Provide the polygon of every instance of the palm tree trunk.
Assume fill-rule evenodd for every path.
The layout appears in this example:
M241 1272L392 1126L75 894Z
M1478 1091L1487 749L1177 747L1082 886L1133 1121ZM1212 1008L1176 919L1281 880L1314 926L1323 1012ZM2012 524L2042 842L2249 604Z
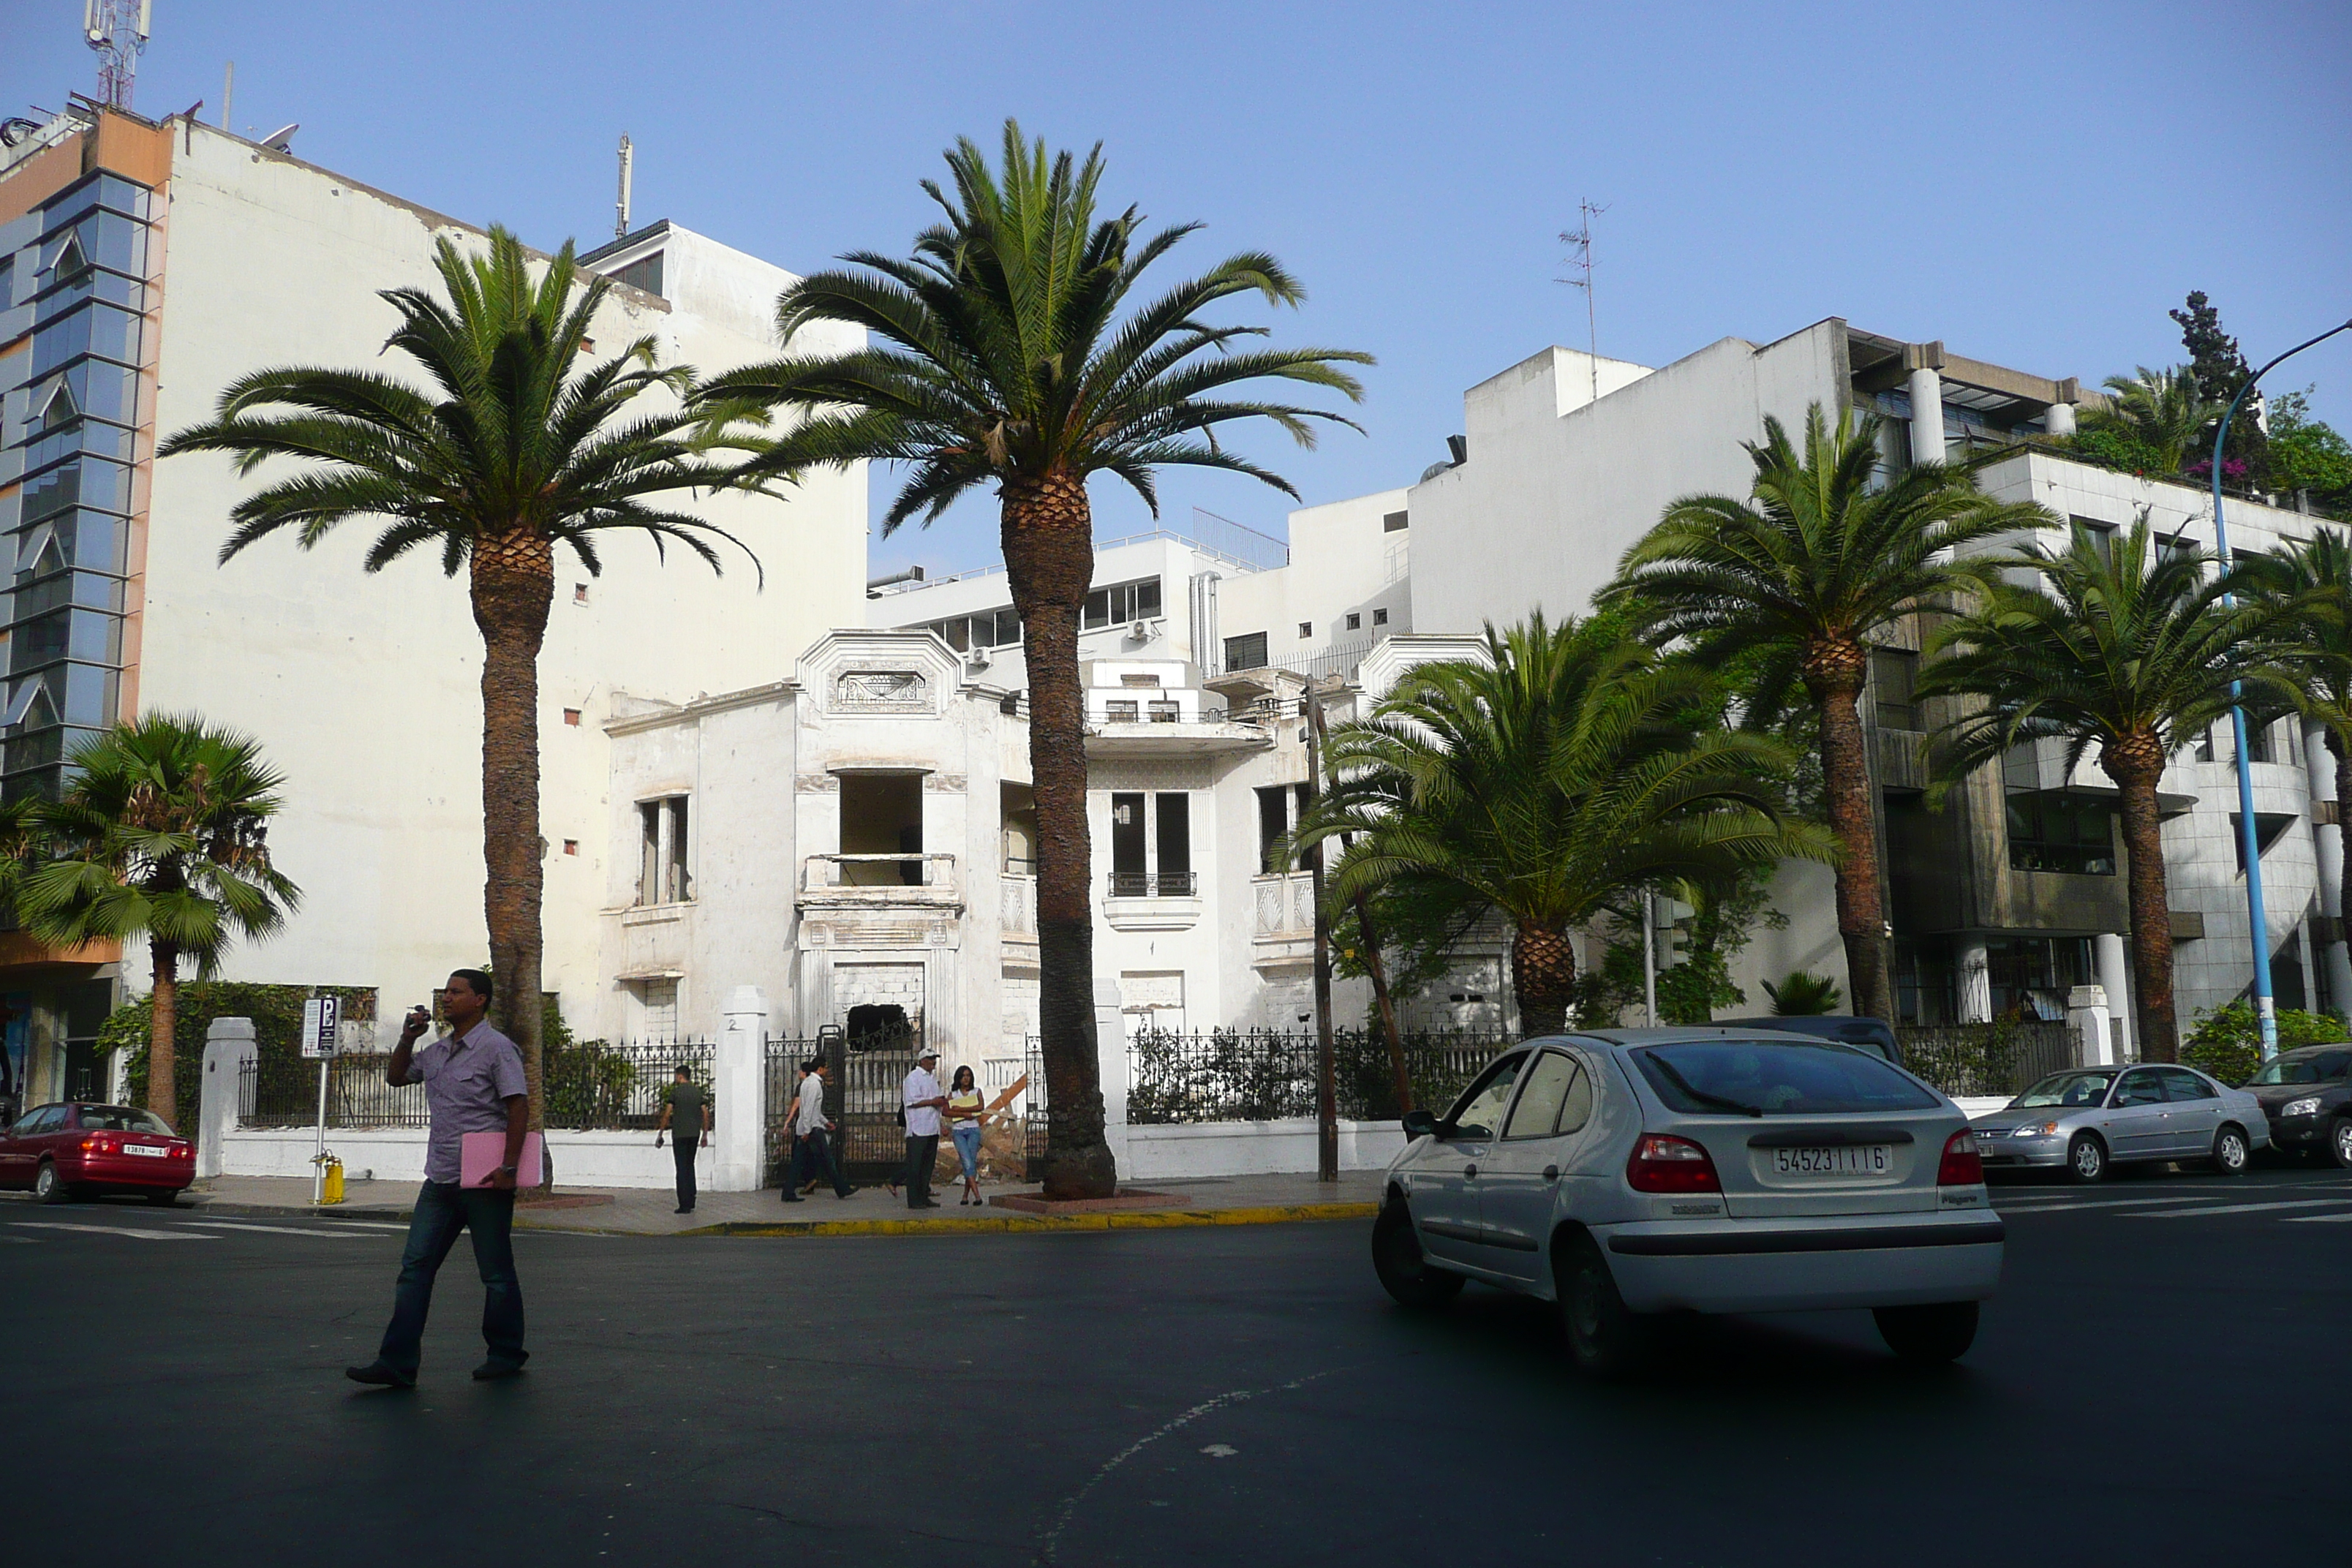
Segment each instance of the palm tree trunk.
M1056 472L1038 480L1006 482L1001 506L1001 537L1016 612L1022 617L1030 706L1030 752L1038 833L1036 869L1041 1054L1046 1081L1047 1143L1043 1173L1045 1197L1055 1199L1106 1197L1117 1191L1116 1162L1107 1141L1096 1028L1084 701L1077 655L1080 621L1093 571L1091 513L1082 478Z
M1853 1013L1894 1021L1894 1012L1871 778L1863 729L1856 708L1867 655L1859 644L1809 656L1806 684L1817 706L1825 802L1830 826L1842 849L1835 877L1835 897L1839 931L1846 957Z
M553 591L552 544L525 523L499 537L478 541L471 561L471 595L475 619L484 639L482 778L486 916L494 987L493 1021L519 1047L524 1058L531 1129L543 1127L541 1038L542 852L540 815L537 660L544 637ZM538 1186L537 1173L525 1173L521 1185Z
M1359 893L1354 901L1360 940L1364 946L1366 967L1370 978L1391 1062L1400 1115L1414 1108L1411 1080L1385 971L1385 966L1367 896Z
M1522 921L1516 925L1511 950L1512 967L1520 1016L1521 1034L1527 1037L1560 1034L1566 1030L1568 1010L1572 1001L1575 978L1575 960L1572 943L1564 927L1547 927Z
M150 1058L147 1110L175 1129L183 1128L177 1107L174 1068L177 988L177 948L169 942L151 942L152 976Z
M2352 856L2340 853L2345 846L2352 846L2352 754L2347 754L2344 742L2331 727L2326 732L2326 741L2335 763L2339 854L2339 895L2352 868ZM2340 897L2333 945L2352 947L2352 940L2347 940L2347 923L2344 916L2352 910L2352 900ZM2346 963L2338 968L2323 956L2322 972L2340 974L2352 970L2352 952L2347 952ZM2329 1000L2336 1011L2352 1010L2352 996L2331 996Z
M2129 910L2137 1040L2142 1060L2169 1063L2177 1059L2178 1027L2173 994L2174 952L2170 924L2168 877L2162 851L2157 790L2164 761L2161 746L2153 737L2137 737L2103 747L2102 767L2117 784L2127 861Z

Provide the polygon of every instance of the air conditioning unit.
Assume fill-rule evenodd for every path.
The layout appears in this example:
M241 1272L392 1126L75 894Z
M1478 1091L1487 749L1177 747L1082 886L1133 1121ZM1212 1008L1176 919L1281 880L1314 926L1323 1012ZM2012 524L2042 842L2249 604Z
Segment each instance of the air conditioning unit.
M1129 640L1147 643L1159 634L1164 623L1162 619L1156 617L1137 617L1128 627L1127 635Z
M967 654L966 662L968 670L974 672L984 671L992 666L992 658L986 648L974 646Z

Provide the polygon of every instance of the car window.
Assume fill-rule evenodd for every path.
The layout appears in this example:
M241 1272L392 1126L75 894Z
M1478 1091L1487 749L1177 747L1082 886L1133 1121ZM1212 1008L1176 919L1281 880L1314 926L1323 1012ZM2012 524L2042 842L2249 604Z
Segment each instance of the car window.
M2119 1082L2113 1103L2119 1107L2163 1103L2166 1098L2160 1079L2154 1069L2126 1073Z
M1507 1139L1552 1136L1562 1108L1581 1068L1571 1058L1558 1051L1540 1052L1525 1076L1525 1085L1512 1109L1503 1134Z
M57 1131L63 1127L67 1107L53 1105L39 1109L35 1112L26 1128L27 1132L39 1134Z
M2168 1099L2173 1101L2186 1101L2216 1098L2214 1089L2196 1074L2179 1068L2160 1068L2160 1075L2166 1083Z
M1445 1121L1454 1137L1492 1138L1526 1058L1524 1054L1514 1054L1494 1064L1456 1103Z
M1560 1135L1580 1131L1591 1118L1594 1099L1594 1082L1592 1073L1584 1063L1580 1062L1578 1071L1564 1100L1555 1130Z
M1669 1109L1695 1114L1829 1114L1931 1109L1939 1103L1934 1093L1876 1057L1838 1043L1790 1037L1774 1040L1708 1040L1647 1047L1631 1053L1643 1075Z
M140 1109L114 1106L85 1106L80 1109L79 1125L83 1129L173 1135L170 1127L152 1113Z
M2352 1053L2333 1051L2310 1055L2283 1055L2263 1065L2252 1078L2247 1080L2247 1087L2302 1084L2341 1079L2352 1075Z
M2097 1106L2103 1101L2116 1074L2113 1071L2094 1070L2054 1073L2043 1078L2011 1102L2013 1108Z

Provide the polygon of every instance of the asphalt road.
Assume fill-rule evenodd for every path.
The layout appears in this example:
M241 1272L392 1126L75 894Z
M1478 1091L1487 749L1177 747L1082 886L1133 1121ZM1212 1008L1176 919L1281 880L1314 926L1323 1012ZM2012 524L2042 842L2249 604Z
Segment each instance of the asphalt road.
M339 1370L370 1355L387 1308L399 1231L309 1219L215 1221L137 1205L0 1204L0 1411L11 1441L5 1533L10 1558L466 1568L478 1563L1263 1563L1876 1564L2343 1563L2341 1410L2352 1349L2352 1174L2267 1171L2242 1181L2164 1176L2096 1188L2000 1187L2011 1225L2007 1277L1974 1352L1957 1368L1923 1374L1895 1365L1862 1312L1699 1321L1675 1333L1671 1366L1642 1384L1595 1386L1567 1367L1543 1308L1475 1288L1435 1318L1395 1310L1371 1280L1363 1225L834 1240L517 1235L536 1357L522 1380L473 1385L478 1292L462 1244L446 1272L416 1393L361 1392Z

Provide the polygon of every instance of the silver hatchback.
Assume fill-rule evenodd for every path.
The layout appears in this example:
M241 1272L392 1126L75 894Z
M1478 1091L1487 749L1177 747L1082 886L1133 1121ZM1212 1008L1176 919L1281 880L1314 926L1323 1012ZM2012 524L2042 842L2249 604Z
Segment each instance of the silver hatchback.
M1598 1031L1528 1042L1497 1058L1442 1118L1419 1110L1405 1118L1409 1144L1391 1163L1372 1237L1375 1271L1391 1296L1410 1307L1437 1307L1472 1279L1559 1303L1570 1352L1586 1370L1607 1375L1645 1360L1656 1314L1870 1307L1890 1348L1908 1360L1951 1361L1972 1344L1979 1302L1995 1292L2003 1258L2003 1223L1991 1210L1967 1119L1945 1095L1880 1058L1826 1039L1726 1028Z
M2244 1173L2253 1152L2271 1142L2269 1122L2256 1096L2226 1087L2200 1071L2179 1065L2084 1068L2047 1075L2000 1110L1974 1119L1980 1155L1988 1169L2034 1167L2061 1169L2074 1182L2100 1182L2119 1163L2198 1159L2226 1176Z

